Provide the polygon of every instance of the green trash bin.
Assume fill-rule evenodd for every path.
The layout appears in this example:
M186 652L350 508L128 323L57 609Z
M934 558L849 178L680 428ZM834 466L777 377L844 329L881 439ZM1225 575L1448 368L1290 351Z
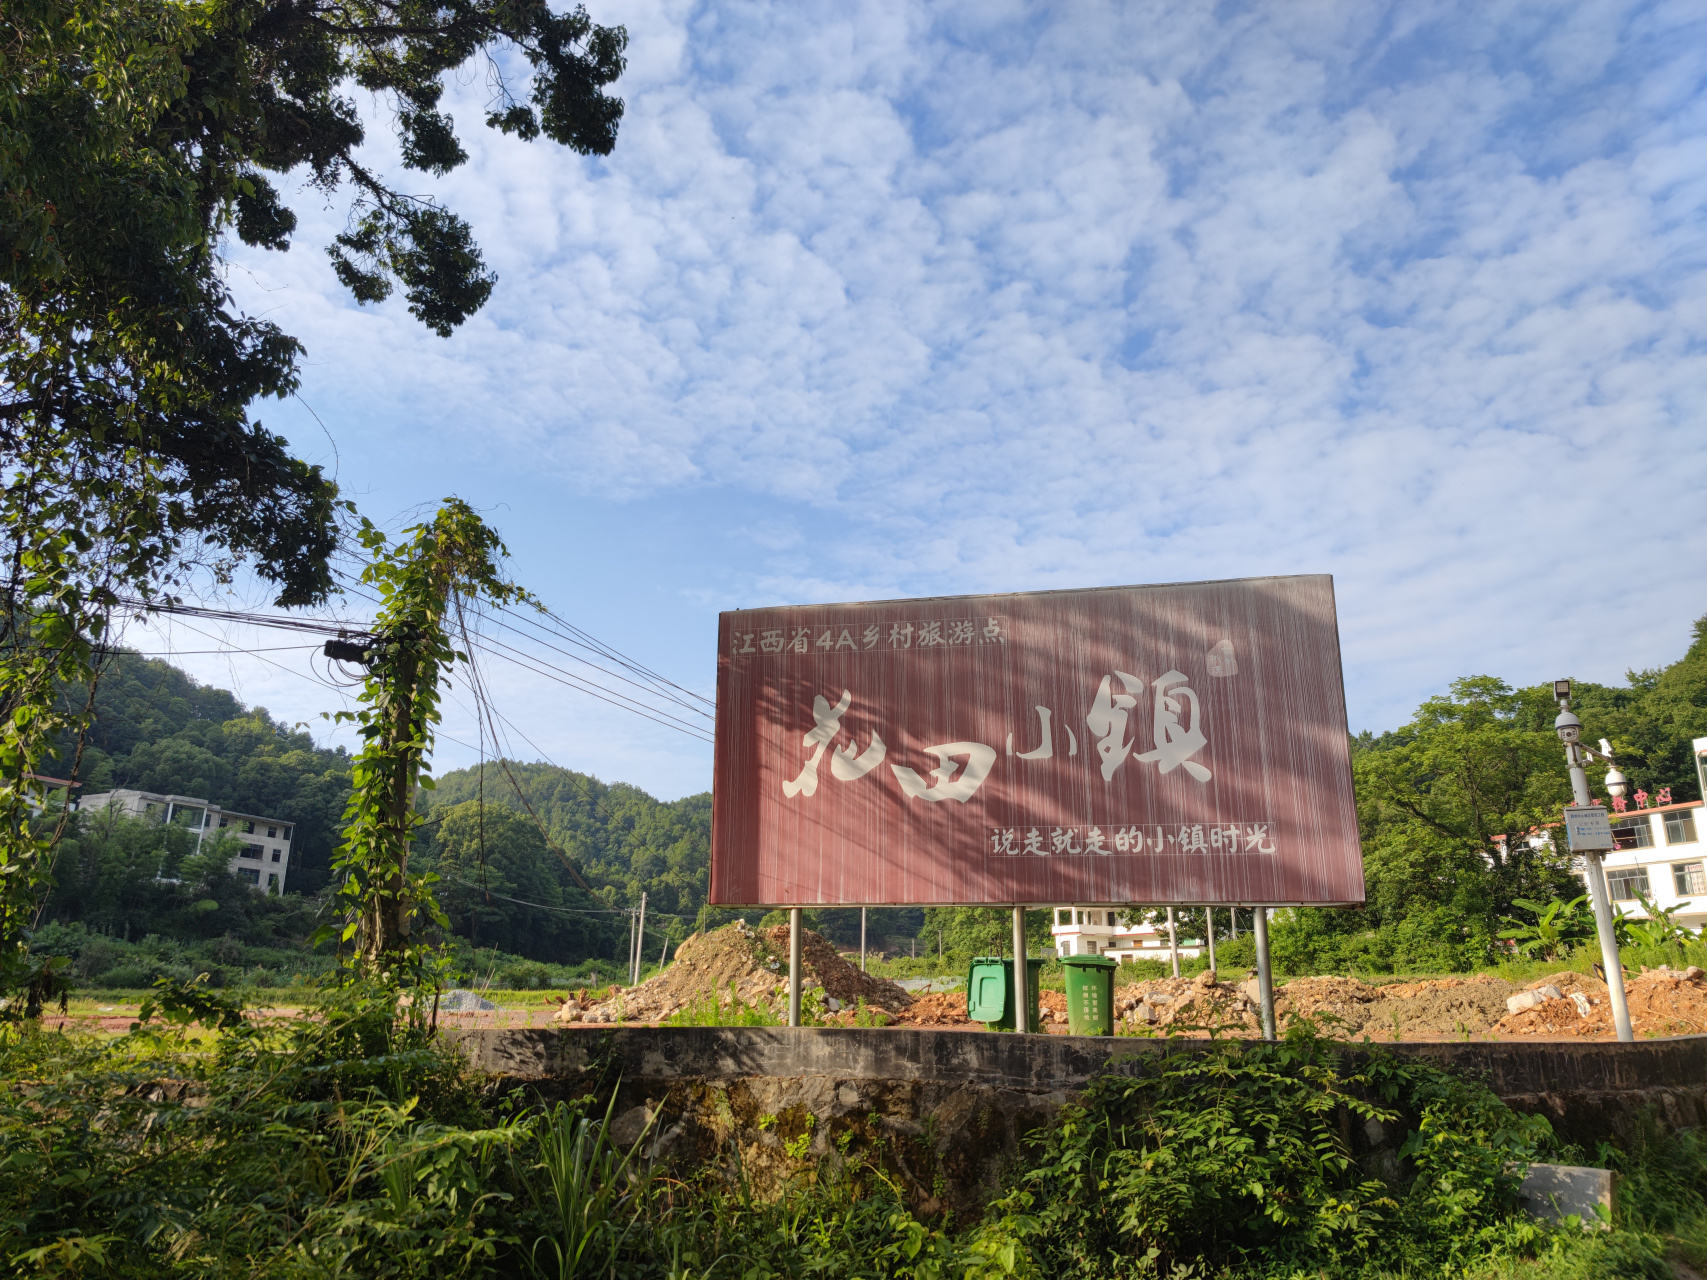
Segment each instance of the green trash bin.
M1063 957L1070 1034L1109 1036L1114 1035L1113 1014L1113 984L1118 962L1106 956L1085 955Z
M967 1009L969 1019L986 1023L993 1030L1014 1030L1013 961L1008 957L977 957L972 960L967 978ZM1030 1014L1029 1027L1034 1031L1041 1030L1038 997L1039 976L1045 959L1027 957L1027 969L1029 982Z

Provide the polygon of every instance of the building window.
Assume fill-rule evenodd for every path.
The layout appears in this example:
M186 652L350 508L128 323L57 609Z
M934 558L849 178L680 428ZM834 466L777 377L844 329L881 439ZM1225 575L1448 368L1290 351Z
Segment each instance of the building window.
M1700 860L1692 863L1674 864L1673 871L1677 894L1681 896L1707 894L1707 871Z
M291 839L292 827L287 825L282 830L282 838L287 842Z
M268 892L277 893L279 885L279 876L275 873L268 874Z
M1630 868L1606 872L1611 899L1618 901L1627 901L1634 900L1639 896L1648 896L1650 892L1648 874L1646 868Z
M1666 840L1668 845L1695 842L1697 838L1693 818L1693 810L1684 810L1664 814Z
M1645 815L1627 821L1612 828L1615 848L1620 850L1653 847L1653 838L1651 824Z
M1114 912L1108 912L1106 915L1106 922L1109 927L1116 927L1116 916Z
M229 818L222 816L219 821L219 825L222 829L229 825Z
M1072 913L1071 909L1057 909L1056 916L1058 926L1070 926L1072 923Z
M277 830L276 826L269 826L267 830L267 834L269 838L277 838Z
M271 858L272 862L277 863L281 861L281 850L275 848L272 852Z
M255 823L252 821L244 821L240 823L241 829L244 834L254 834L255 830Z
M245 881L250 884L258 886L260 873L259 869L247 868L239 868L237 874Z
M261 846L249 844L245 844L240 851L239 856L244 859L254 860L258 861L262 859L264 850Z

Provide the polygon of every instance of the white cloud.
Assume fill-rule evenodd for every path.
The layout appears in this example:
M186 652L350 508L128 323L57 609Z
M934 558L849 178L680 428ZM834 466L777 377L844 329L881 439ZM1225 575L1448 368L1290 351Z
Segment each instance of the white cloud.
M683 587L683 610L702 622L711 605L1330 570L1337 575L1354 724L1388 726L1455 675L1488 670L1526 681L1568 670L1602 679L1676 655L1706 600L1698 407L1704 386L1702 20L1686 6L1475 4L1085 7L637 3L594 6L633 35L620 144L606 162L480 133L481 88L447 94L474 158L440 189L470 219L501 279L490 306L447 343L427 335L396 304L360 311L338 290L316 249L331 224L317 209L292 255L242 255L241 293L308 342L308 398L354 454L383 440L451 458L467 451L588 500L716 501L750 511L744 555ZM637 527L608 549L648 565L669 554ZM682 643L677 670L708 674L710 655Z

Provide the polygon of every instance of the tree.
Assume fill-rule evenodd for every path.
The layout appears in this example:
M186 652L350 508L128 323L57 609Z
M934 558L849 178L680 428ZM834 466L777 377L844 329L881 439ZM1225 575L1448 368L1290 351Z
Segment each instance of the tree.
M100 504L117 502L144 577L171 562L185 538L202 539L278 584L281 604L316 601L331 587L327 559L336 541L332 484L246 415L251 401L294 391L301 346L271 323L234 312L220 257L231 232L248 245L286 251L297 222L268 176L300 170L326 195L348 182L354 193L347 227L329 248L339 277L363 303L379 301L401 283L413 314L444 336L486 302L494 282L464 221L430 199L399 192L357 158L365 137L352 87L390 100L406 167L442 176L467 159L450 118L438 109L445 74L482 55L495 88L487 125L529 140L543 134L586 155L610 153L623 105L603 92L622 71L626 33L594 24L583 9L555 15L543 0L459 0L425 5L409 0L17 0L0 11L0 355L8 375L0 399L0 447L15 468L13 514L48 511L71 527L116 537L119 527ZM500 52L514 49L531 68L524 87L507 82Z

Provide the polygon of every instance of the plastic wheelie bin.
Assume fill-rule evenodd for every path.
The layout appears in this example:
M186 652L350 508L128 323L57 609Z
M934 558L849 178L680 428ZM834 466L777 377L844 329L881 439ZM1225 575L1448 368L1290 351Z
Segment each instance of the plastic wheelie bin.
M978 957L972 960L967 978L967 1001L968 1017L972 1020L984 1022L993 1030L1013 1030L1015 1025L1014 971L1012 958ZM1028 1025L1032 1031L1041 1030L1038 997L1038 980L1045 959L1027 957L1027 967L1030 1014Z
M1118 962L1106 956L1084 955L1063 957L1070 1034L1110 1036L1114 1034L1113 982Z

